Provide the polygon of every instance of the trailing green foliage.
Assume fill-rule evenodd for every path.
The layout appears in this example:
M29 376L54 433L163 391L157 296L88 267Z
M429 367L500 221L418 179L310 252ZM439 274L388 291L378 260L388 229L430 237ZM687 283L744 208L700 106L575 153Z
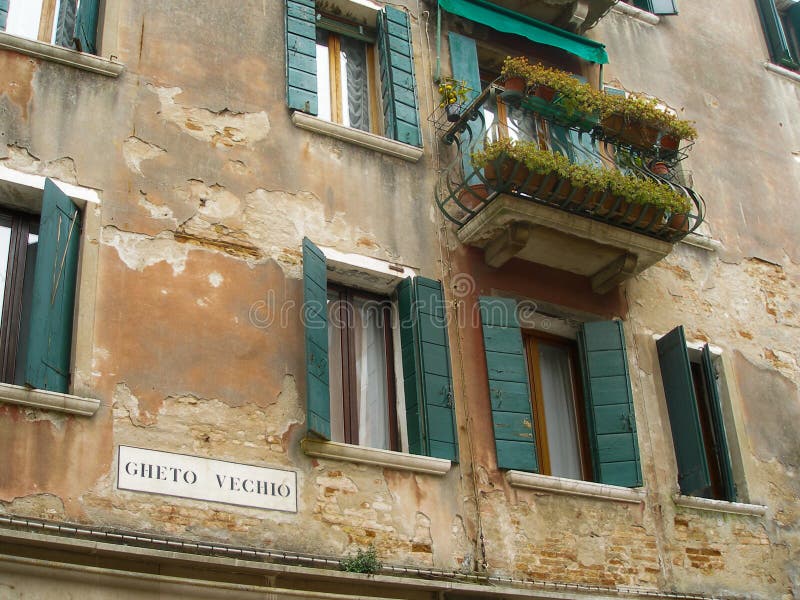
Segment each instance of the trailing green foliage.
M529 170L542 175L555 174L558 178L568 180L573 187L584 188L598 192L606 191L631 203L662 208L671 213L685 214L690 211L691 205L689 200L669 186L650 179L627 175L618 170L584 164L574 164L564 155L539 148L536 142L520 141L502 139L488 144L482 150L471 155L473 166L481 169L491 162L497 164L507 157L522 164Z
M692 122L678 118L674 113L666 109L666 105L658 99L635 94L615 95L603 93L580 81L567 72L537 64L532 64L524 57L506 57L501 72L501 78L520 77L525 78L528 88L534 89L539 86L546 86L555 90L559 95L559 102L568 114L580 113L588 115L599 113L603 119L616 115L621 116L625 123L638 123L650 125L678 139L693 140L697 137L697 132Z
M373 546L369 546L366 550L358 549L355 555L350 555L340 561L340 567L342 571L357 573L374 574L380 571L382 564L378 559L376 550Z

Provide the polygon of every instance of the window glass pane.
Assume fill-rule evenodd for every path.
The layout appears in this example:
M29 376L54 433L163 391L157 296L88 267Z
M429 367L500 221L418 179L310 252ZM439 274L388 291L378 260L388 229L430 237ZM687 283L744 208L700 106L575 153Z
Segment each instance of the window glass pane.
M369 117L369 96L366 44L343 35L340 42L341 46L341 79L343 118L343 125L366 131L370 130Z
M11 230L11 220L4 217L0 217L0 319L2 316L2 300L4 296L8 264L10 246Z
M42 0L11 0L9 4L9 9L6 27L6 32L22 37L33 39L37 39L38 35L42 8Z
M329 47L328 46L329 32L318 28L316 35L316 51L318 98L318 114L319 118L330 121L332 120L331 105L331 83Z
M356 298L354 302L354 330L357 398L359 430L359 445L390 450L387 376L386 353L383 317L383 302Z
M38 223L31 223L26 252L21 314L15 368L14 383L18 385L24 385L26 361L30 324L30 316L36 259L38 244Z
M509 137L514 140L532 141L537 139L536 130L536 121L533 113L527 110L509 105L506 105L508 114Z
M568 349L562 346L539 342L539 361L551 471L551 475L574 479L582 479L578 441L570 358Z
M483 115L487 132L487 137L490 142L496 141L498 138L498 133L495 124L497 120L498 108L496 98L492 96L490 96L481 108Z

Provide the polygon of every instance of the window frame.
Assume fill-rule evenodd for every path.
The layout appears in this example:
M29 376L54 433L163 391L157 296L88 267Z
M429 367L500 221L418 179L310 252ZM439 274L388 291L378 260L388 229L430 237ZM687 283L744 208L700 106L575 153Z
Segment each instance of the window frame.
M781 3L780 8L776 0L756 0L757 10L769 56L768 62L781 68L800 73L800 2L790 3ZM788 13L797 12L796 16Z
M328 295L335 294L338 312L338 319L342 350L341 354L342 362L340 366L342 374L342 409L344 428L344 444L361 445L358 438L359 424L358 398L356 389L355 326L352 317L354 310L353 300L357 297L380 303L384 349L384 360L386 368L387 401L389 444L387 450L400 451L401 447L398 415L397 378L395 370L396 355L394 346L393 305L389 297L384 296L328 281ZM329 321L329 329L337 325ZM329 362L329 368L334 368L333 364ZM335 399L331 397L332 408Z
M20 38L39 42L53 46L96 56L100 55L98 42L100 37L101 23L100 17L108 0L83 0L90 3L88 10L80 11L77 5L81 0L74 0L76 4L73 19L73 32L68 44L60 43L57 38L58 34L59 22L63 16L60 10L60 0L40 0L39 21L38 30L36 36L24 36L16 32L9 32L6 25L1 31ZM78 35L79 24L88 24L93 27L88 36ZM13 4L25 0L8 0L8 11L10 15ZM83 48L83 43L89 44L93 47Z

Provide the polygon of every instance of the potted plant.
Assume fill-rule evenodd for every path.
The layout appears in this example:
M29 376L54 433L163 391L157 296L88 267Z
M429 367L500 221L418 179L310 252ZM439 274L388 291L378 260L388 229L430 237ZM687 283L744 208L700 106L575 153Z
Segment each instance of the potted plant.
M680 119L658 99L634 95L606 95L601 104L601 124L604 134L609 138L618 140L635 148L648 150L656 146L668 151L676 151L681 140L694 140L698 133L691 122Z
M510 96L517 97L521 97L526 90L529 64L526 58L522 57L506 57L502 67L500 77L505 88L504 97L508 98Z
M440 96L439 108L444 108L449 122L455 122L459 120L461 110L467 99L467 93L472 90L467 86L465 81L446 77L439 81L438 91Z

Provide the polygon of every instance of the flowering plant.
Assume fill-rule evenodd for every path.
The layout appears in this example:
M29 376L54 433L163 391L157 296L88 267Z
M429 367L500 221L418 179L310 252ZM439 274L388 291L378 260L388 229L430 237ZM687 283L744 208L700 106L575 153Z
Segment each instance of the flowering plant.
M472 90L467 86L466 81L445 77L440 80L438 90L440 97L439 107L443 108L450 105L466 103L467 97L467 93Z

